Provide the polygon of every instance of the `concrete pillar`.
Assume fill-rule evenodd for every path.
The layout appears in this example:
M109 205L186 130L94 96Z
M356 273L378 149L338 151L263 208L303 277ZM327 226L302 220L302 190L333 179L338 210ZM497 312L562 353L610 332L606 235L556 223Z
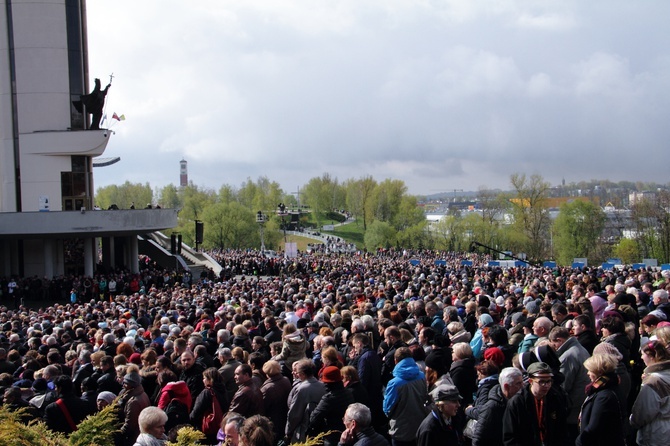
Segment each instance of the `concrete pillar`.
M138 250L138 239L136 235L129 237L129 263L128 263L131 273L140 273L139 267Z
M64 248L64 244L63 240L58 240L55 242L56 256L56 267L54 272L55 276L64 275L65 271L65 263L64 254L65 256Z
M85 238L83 244L84 242L84 275L87 276L92 277L94 273L94 266L95 262L94 253L94 249L93 245L94 239L90 238Z
M2 260L0 263L2 266L2 271L0 274L5 277L11 277L11 250L10 241L4 240L0 240L0 252L2 252Z
M54 277L54 247L55 241L51 239L44 239L43 242L44 271L44 276L50 280Z
M115 239L112 235L108 238L109 248L109 256L108 263L111 267L112 269L115 268L116 264L115 242Z

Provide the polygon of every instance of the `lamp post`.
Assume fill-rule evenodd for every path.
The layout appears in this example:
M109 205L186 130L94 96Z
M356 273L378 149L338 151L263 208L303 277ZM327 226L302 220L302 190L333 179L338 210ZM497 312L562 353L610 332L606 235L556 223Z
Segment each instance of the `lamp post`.
M286 211L286 207L284 203L279 203L277 207L277 215L281 216L282 225L284 236L284 241L286 244L287 240L286 231L285 216L287 215Z
M256 215L256 221L259 226L260 235L261 243L261 253L265 253L264 235L264 231L265 217L262 212L263 211L258 211Z

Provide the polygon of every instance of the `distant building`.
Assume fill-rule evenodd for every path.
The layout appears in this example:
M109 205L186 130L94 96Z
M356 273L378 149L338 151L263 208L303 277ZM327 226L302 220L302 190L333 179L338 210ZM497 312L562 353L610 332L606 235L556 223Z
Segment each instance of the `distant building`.
M180 162L180 186L185 188L188 184L188 182L187 161L183 159Z
M138 272L138 235L177 226L176 210L94 211L93 159L104 153L112 133L105 129L90 130L88 115L82 114L72 105L83 94L90 93L86 28L86 0L51 0L47 2L4 1L0 14L0 102L0 276L14 275L48 277L68 273L92 275L99 260L107 267L122 266ZM98 239L102 241L102 252L98 254ZM107 79L102 78L102 89L107 83Z
M646 199L653 199L656 195L656 193L652 191L644 191L640 192L634 191L636 192L630 192L629 195L629 205L631 206L636 204Z

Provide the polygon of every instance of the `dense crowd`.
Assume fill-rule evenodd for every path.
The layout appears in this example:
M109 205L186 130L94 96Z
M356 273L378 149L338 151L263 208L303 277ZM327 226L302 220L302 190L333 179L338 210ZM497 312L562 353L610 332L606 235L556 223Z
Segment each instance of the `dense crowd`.
M114 439L116 445L161 445L186 424L205 433L204 444L261 445L290 444L322 433L324 445L524 445L665 445L670 434L670 275L670 271L589 268L489 267L485 255L381 250L375 253L303 254L294 259L267 258L254 251L225 251L209 253L225 268L219 277L163 270L143 258L141 274L116 271L89 277L62 276L50 279L9 277L0 280L3 306L0 310L0 384L5 408L26 408L22 420L43 419L49 429L70 434L85 417L111 404L118 405L120 431ZM28 308L25 299L38 304Z

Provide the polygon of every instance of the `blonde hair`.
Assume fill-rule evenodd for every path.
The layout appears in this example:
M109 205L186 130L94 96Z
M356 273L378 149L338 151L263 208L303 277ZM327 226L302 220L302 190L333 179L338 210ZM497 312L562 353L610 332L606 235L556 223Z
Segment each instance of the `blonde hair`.
M455 356L460 359L464 359L472 357L473 353L472 349L468 343L463 342L455 343L452 348Z
M618 361L616 357L612 355L608 354L597 354L588 358L584 361L584 365L587 370L597 376L602 376L608 373L612 373L616 368Z

